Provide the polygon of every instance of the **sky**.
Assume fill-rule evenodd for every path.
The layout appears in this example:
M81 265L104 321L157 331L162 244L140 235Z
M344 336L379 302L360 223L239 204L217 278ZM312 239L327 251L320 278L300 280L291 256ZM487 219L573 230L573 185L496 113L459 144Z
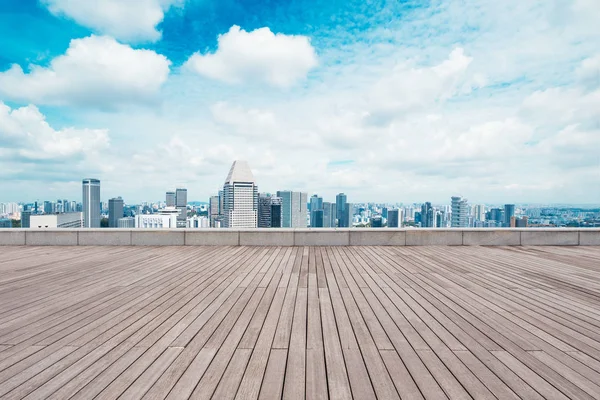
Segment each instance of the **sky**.
M461 195L476 203L600 203L600 11L598 0L440 0L418 1L351 0L0 0L0 202L81 198L81 179L91 177L102 180L102 200L121 195L127 204L163 199L165 191L186 186L189 200L205 201L221 188L234 159L248 160L261 191L300 190L334 201L336 192L345 192L350 202L449 202L452 195Z

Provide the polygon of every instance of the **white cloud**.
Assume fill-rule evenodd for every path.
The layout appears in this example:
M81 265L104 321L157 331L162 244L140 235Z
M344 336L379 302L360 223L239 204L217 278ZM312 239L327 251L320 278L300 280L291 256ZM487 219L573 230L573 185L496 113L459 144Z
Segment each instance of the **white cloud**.
M254 108L247 109L243 107L232 105L226 102L216 102L210 109L214 121L225 126L228 129L233 128L235 134L254 136L261 136L273 134L277 126L277 122L275 116L271 111Z
M70 159L75 160L103 150L109 147L109 140L108 131L101 129L77 129L71 127L59 130L52 128L47 122L44 115L35 106L31 105L16 109L12 109L0 101L0 148L3 152L7 165L12 160L16 162L44 161L49 162L54 161L62 163Z
M25 72L20 66L15 64L8 70L0 73L0 94L11 99L39 104L99 106L105 108L112 108L124 103L147 103L153 101L162 85L168 78L170 61L163 56L149 50L137 50L118 42L111 38L92 35L86 38L72 40L66 54L56 57L47 68L35 65L29 66L29 72Z
M109 35L120 40L131 42L156 41L161 38L161 33L155 27L163 20L165 11L173 4L181 3L182 0L78 0L41 0L54 15L63 15L71 18L81 25L91 28L97 33Z
M238 26L232 26L229 31L218 38L218 48L215 53L206 54L194 53L186 63L186 67L199 74L229 83L263 82L278 87L288 87L305 77L310 70L317 66L317 56L307 37L296 35L274 34L268 27L257 29L251 32L247 32Z

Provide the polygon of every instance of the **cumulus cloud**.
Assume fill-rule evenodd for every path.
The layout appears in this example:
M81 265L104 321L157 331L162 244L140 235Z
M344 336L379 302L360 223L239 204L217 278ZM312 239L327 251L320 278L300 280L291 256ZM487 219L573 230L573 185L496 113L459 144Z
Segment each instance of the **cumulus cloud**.
M105 108L112 108L124 103L148 103L154 99L162 85L168 78L170 61L151 50L134 49L109 37L92 35L86 38L72 40L65 54L54 58L48 67L30 65L28 71L24 71L21 66L15 64L8 70L0 73L0 95L11 99L39 104L97 106Z
M161 32L155 27L163 20L165 11L173 4L183 3L181 0L138 0L134 1L126 0L41 0L54 15L65 16L74 20L81 25L91 28L97 33L109 35L120 40L132 42L151 41L158 41L161 37Z
M103 150L109 147L109 140L108 131L101 129L79 129L71 127L59 130L52 128L48 123L44 115L34 105L30 105L16 109L12 109L0 101L0 147L7 163L12 162L26 162L37 161L62 163L68 160L75 160L84 158L89 155Z
M228 32L218 37L218 49L213 53L204 54L196 53L190 57L186 63L187 68L203 76L233 84L259 81L276 87L288 87L306 77L307 73L318 64L316 53L308 37L296 35L275 34L267 27L248 32L237 26L232 26Z

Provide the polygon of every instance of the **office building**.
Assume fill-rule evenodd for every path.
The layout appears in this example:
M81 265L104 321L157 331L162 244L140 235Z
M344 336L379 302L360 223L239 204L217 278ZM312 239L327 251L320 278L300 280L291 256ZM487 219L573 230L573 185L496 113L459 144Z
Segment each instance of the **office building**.
M374 228L379 228L383 227L383 219L381 215L374 215L371 219L371 227Z
M219 220L220 212L220 196L211 196L209 199L209 207L208 211L209 223L210 227L217 227L217 221Z
M485 215L486 217L486 214L485 205L481 204L475 206L475 219L482 222L486 220Z
M245 161L235 160L232 165L223 188L224 206L223 219L223 227L228 228L256 228L258 221L258 188L256 185L253 174L247 162Z
M505 204L504 207L504 226L507 227L511 227L511 218L515 216L515 205L513 204Z
M347 214L345 207L347 203L347 196L343 193L339 193L336 197L336 216L338 223L338 227L348 227L348 224L344 224L344 215Z
M282 204L282 222L281 226L287 228L307 228L307 193L303 192L285 191L278 191L276 196L281 198Z
M10 219L4 218L0 218L0 228L12 228L12 220Z
M97 179L89 178L82 181L83 191L82 195L83 211L83 227L88 228L100 228L101 213L100 196L100 181Z
M29 227L33 229L58 228L81 228L83 225L83 213L79 212L73 212L71 213L47 214L31 215L30 220Z
M387 210L387 226L391 228L397 228L401 226L400 223L400 210L398 209L389 209L391 210Z
M176 193L171 191L167 192L166 193L166 207L175 207L176 205L175 199L176 197Z
M135 222L135 228L154 228L158 229L171 228L175 228L179 227L178 217L181 210L176 207L166 207L159 210L157 214L137 214Z
M464 228L468 227L468 208L467 199L457 196L453 196L451 199L451 227Z
M282 221L282 199L265 193L260 193L258 200L258 228L276 228L281 227Z
M327 228L336 227L337 211L335 203L327 202L323 202L323 227Z
M133 217L122 217L124 218L119 218L117 222L117 227L120 228L135 228L135 218Z
M179 212L177 216L177 227L181 228L185 228L187 224L186 219L187 221L187 189L183 188L177 188L175 192L175 206Z
M21 214L21 228L29 228L30 226L30 219L32 214L31 211L27 210L29 211L22 211Z
M421 223L421 227L432 228L436 227L436 216L437 210L432 207L430 202L425 202L421 207L421 217L420 215Z
M119 219L124 218L124 203L121 197L109 199L108 205L109 213L109 228L117 228Z
M323 198L315 194L310 199L310 227L323 227ZM319 213L319 220L317 224L316 217L317 213Z
M352 227L353 217L354 212L353 211L353 205L350 203L345 203L343 208L342 209L342 213L341 217L342 227Z

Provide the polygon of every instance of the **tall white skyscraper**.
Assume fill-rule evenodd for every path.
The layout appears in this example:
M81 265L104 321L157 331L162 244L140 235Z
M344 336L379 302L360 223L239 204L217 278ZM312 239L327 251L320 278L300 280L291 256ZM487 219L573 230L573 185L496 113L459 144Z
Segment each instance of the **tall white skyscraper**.
M101 213L100 204L100 180L89 178L82 181L82 189L83 217L84 222L83 226L86 228L100 228Z
M223 188L223 196L224 200L223 205L223 227L228 228L257 228L258 206L258 189L255 183L253 175L247 162L236 160L231 167Z
M468 208L467 199L458 196L454 196L450 199L452 200L451 207L451 227L455 227L462 228L468 227L469 223L469 215Z

